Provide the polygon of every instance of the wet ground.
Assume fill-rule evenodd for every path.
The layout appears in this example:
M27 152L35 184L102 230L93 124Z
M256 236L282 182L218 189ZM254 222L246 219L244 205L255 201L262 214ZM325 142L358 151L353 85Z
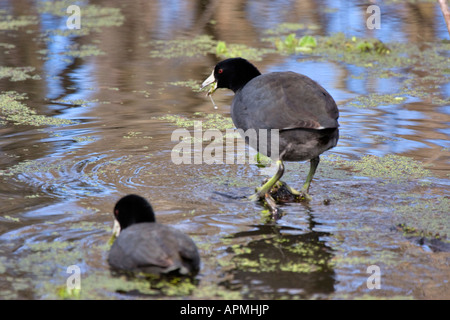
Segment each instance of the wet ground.
M381 29L371 29L366 27L367 5L357 1L273 1L267 4L255 1L80 1L81 29L68 30L66 9L73 1L4 1L0 2L0 299L51 299L74 298L90 299L171 298L210 299L269 299L450 298L449 202L450 42L441 11L435 1L386 1L381 5ZM254 62L262 72L291 70L308 75L323 85L334 97L340 108L341 137L338 145L323 156L310 191L313 201L280 205L282 216L275 220L263 205L245 200L271 171L237 159L245 149L235 148L233 164L174 164L172 152L180 141L171 137L175 130L186 128L192 135L192 151L201 152L211 143L195 136L194 120L202 121L203 129L233 129L229 114L232 92L218 90L214 96L218 109L197 89L217 62L229 56L243 56ZM135 192L151 200L159 222L170 224L190 235L197 242L202 258L202 271L193 279L161 279L127 278L110 273L106 260L112 225L112 207L121 196ZM287 163L284 180L297 189L302 187L309 163ZM68 266L80 267L81 290L67 292ZM309 34L317 44L303 47L298 40ZM373 270L380 270L379 289L374 288Z

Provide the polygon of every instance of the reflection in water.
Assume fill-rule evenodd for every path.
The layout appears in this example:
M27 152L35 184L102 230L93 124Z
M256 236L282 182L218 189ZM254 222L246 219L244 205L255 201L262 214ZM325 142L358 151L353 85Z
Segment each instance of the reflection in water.
M325 243L324 237L330 236L330 233L314 231L315 222L312 213L309 211L309 230L305 232L294 228L271 225L257 225L255 230L236 233L229 237L234 239L242 237L257 237L262 239L250 241L247 244L229 247L227 251L235 253L231 261L234 266L228 272L232 278L223 282L226 287L244 292L246 298L320 298L334 292L335 274L331 260L333 256L333 249Z

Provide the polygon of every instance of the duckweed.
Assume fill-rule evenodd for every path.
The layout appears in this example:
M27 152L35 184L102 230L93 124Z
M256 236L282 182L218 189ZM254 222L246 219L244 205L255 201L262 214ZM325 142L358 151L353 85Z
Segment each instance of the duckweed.
M86 2L82 1L77 3L80 7L82 14L81 29L76 29L60 28L48 30L46 33L66 36L71 35L86 35L93 31L98 32L102 31L105 27L121 26L126 18L122 14L120 9L115 7L103 7L93 4L89 4ZM44 14L51 14L55 16L64 17L68 17L67 9L69 6L74 4L74 2L70 0L58 0L56 1L38 1L38 5L37 8L39 13Z
M7 121L22 125L41 126L58 126L70 124L73 124L74 122L68 119L56 118L43 115L38 115L35 111L31 109L19 100L24 100L26 97L15 92L3 92L0 96L0 119L2 118Z
M190 39L166 40L156 40L149 43L153 48L150 52L150 57L155 58L168 58L189 57L204 56L210 53L214 52L217 44L210 36L205 35L201 35Z
M310 52L317 46L317 42L315 38L311 36L304 36L300 39L296 38L296 33L291 33L282 40L278 39L275 39L275 45L278 51L288 53Z
M241 57L250 60L257 61L261 61L263 56L268 53L272 53L273 51L272 49L262 48L255 48L249 47L243 44L227 44L223 41L218 41L215 52L218 57L224 58L228 58Z
M401 104L405 102L406 98L398 95L399 94L370 94L368 95L361 96L352 100L349 104L356 107L363 108L371 108L376 107L382 105L388 105Z
M36 70L35 69L34 67L8 67L0 66L0 79L7 78L14 82L17 81L23 81L29 79L35 80L39 80L42 78L38 75L31 75L29 74Z
M201 121L202 126L202 130L215 129L223 131L234 128L234 125L231 118L218 114L207 114L202 112L198 112L193 114L197 118L189 118L185 116L177 115L167 115L159 117L155 117L155 119L171 122L172 123L179 127L186 128L194 128L194 121Z
M432 176L431 171L427 169L423 164L408 157L391 154L387 154L386 156L380 157L372 155L367 155L356 161L346 161L339 159L333 162L334 164L344 168L347 168L361 176L377 178L382 178L391 182L398 183L413 179L421 179Z
M450 198L443 196L441 196L434 199L426 199L420 198L393 206L396 213L396 220L402 231L410 235L422 236L447 240L450 240L450 225L448 217L448 213L450 212Z
M16 30L22 27L23 27L40 23L39 22L36 16L22 16L14 17L10 15L6 15L1 12L0 13L0 30Z
M77 58L83 58L91 56L97 56L104 55L106 54L95 45L90 44L90 45L73 46L66 51L64 53L65 56L69 56Z
M218 41L207 35L201 35L188 39L164 40L159 40L153 41L148 44L153 48L150 52L150 56L153 58L170 58L193 57L204 56L208 54L214 54L221 58L241 57L256 61L262 60L262 56L273 51L273 49L261 48L255 48L249 47L243 44L228 44L223 41Z
M201 84L200 82L195 80L190 79L188 80L182 81L168 82L169 85L180 87L185 87L189 88L194 92L200 92L201 90Z

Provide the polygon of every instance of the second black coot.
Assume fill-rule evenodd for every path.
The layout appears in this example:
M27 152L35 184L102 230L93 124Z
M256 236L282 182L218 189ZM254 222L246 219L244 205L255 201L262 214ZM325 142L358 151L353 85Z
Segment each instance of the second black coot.
M114 234L116 238L109 252L108 261L110 265L113 269L135 272L140 272L154 274L169 274L194 275L199 271L200 265L200 258L197 247L190 237L174 228L164 225L155 222L155 216L152 208L150 204L147 200L140 196L131 194L121 198L116 204L114 210L115 223L114 224Z
M310 169L306 180L300 192L290 188L291 192L307 200L312 199L308 194L310 184L320 160L320 154L336 146L339 137L338 108L332 96L319 84L307 76L292 72L277 72L261 74L255 66L243 58L232 58L220 62L216 65L211 75L203 82L202 87L213 85L208 94L212 94L217 88L229 88L235 93L231 107L231 117L237 129L242 129L245 133L249 129L255 129L258 134L258 140L246 139L253 148L277 161L278 169L276 174L261 187L257 191L251 198L256 199L262 199L280 179L284 172L283 161L297 161L310 160ZM273 148L271 138L277 138L278 150ZM261 140L261 129L266 129L267 136ZM266 144L262 143L266 139Z

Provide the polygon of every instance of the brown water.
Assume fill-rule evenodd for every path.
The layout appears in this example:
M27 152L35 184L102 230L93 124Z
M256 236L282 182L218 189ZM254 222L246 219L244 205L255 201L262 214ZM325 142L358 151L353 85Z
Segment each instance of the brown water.
M67 266L76 265L81 268L81 299L169 298L216 299L224 298L291 299L381 298L450 298L448 238L450 232L449 181L450 48L441 41L449 38L439 7L433 2L380 5L382 12L381 30L366 29L366 5L356 1L271 1L269 5L254 1L163 1L153 2L103 1L79 2L82 14L80 33L67 33L65 10L70 2L55 1L50 7L43 1L0 1L0 67L33 67L16 79L3 69L0 73L0 92L14 91L28 98L18 101L40 115L73 121L62 125L33 125L30 120L18 123L5 106L14 104L9 100L2 100L0 115L0 299L56 299L66 297ZM332 94L340 108L341 137L338 146L325 154L311 188L312 202L281 205L283 216L275 222L261 205L244 199L267 176L253 164L173 164L170 154L178 141L171 141L172 132L180 127L162 117L169 115L205 121L208 113L228 117L233 93L219 90L214 96L219 108L215 111L209 99L189 86L205 79L221 58L194 43L199 35L210 35L211 40L244 45L261 50L254 62L262 72L290 70L306 74L321 83ZM137 193L151 200L160 222L170 224L193 237L202 255L202 270L192 283L171 284L158 291L142 279L125 279L111 275L106 261L114 202L127 193ZM330 55L277 53L273 42L264 41L281 23L302 23L295 31L298 38L308 33L320 40L342 31L351 44L351 38L377 38L392 47L406 44L418 49L417 54L436 48L439 64L429 58L414 60L416 53L405 53L400 59L413 59L385 69L343 60ZM284 179L298 189L303 184L309 163L288 163ZM368 289L368 266L377 265L381 272L381 289ZM375 100L374 93L388 100L361 109L356 99L368 97L367 103ZM184 40L192 44L170 53L164 49L176 46L171 40ZM100 14L100 8L116 8Z

